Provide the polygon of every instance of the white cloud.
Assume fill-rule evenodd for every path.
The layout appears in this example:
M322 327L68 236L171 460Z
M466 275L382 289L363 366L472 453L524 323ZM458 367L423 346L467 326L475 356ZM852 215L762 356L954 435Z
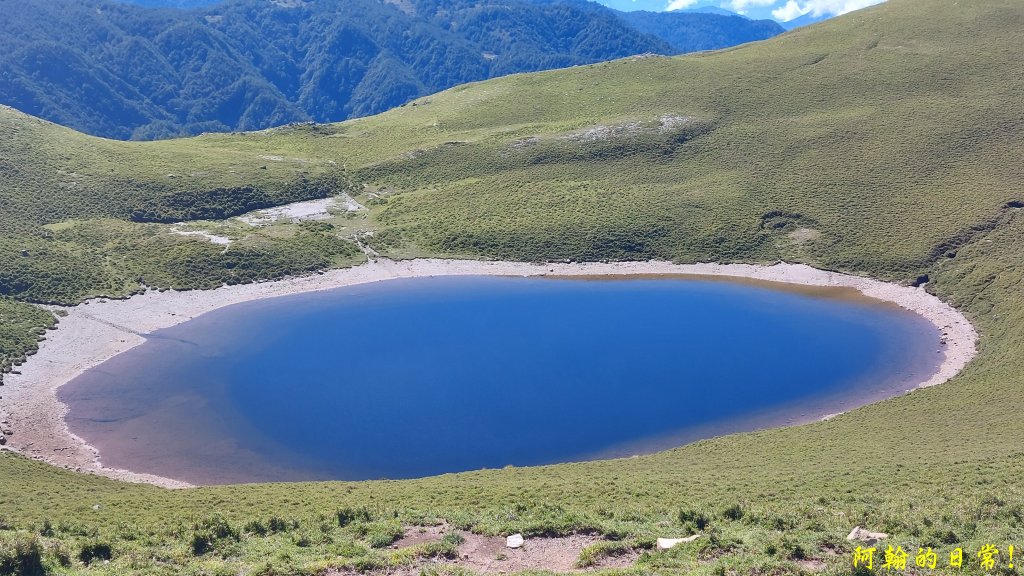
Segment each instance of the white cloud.
M694 4L699 0L671 0L667 7L666 6L666 11L671 11L683 9L688 8Z
M740 14L743 14L747 11L748 7L755 6L767 6L775 4L778 0L730 0L725 7L734 11Z
M796 0L788 0L788 2L783 6L772 11L772 16L777 20L785 22L801 16L807 12Z
M776 19L786 21L810 13L816 17L824 15L839 15L880 3L886 0L806 0L802 1L794 0L788 0L785 5L773 10L772 14ZM739 0L733 0L734 3Z

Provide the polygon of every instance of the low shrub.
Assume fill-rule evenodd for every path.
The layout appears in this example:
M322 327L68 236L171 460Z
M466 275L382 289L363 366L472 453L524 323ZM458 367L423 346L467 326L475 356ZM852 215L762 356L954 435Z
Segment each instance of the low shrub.
M247 523L243 529L245 533L260 537L268 535L268 527L259 520L252 520Z
M270 533L280 533L289 531L291 529L298 528L298 522L294 521L290 523L279 517L274 516L269 519L267 526Z
M15 576L43 576L46 572L43 561L42 547L37 537L32 536L27 538L19 538L9 543L0 543L0 574Z
M784 537L782 541L782 551L786 558L793 560L803 560L808 558L808 554L801 544L788 537Z
M709 521L706 515L702 512L692 509L681 509L678 514L678 518L681 523L692 527L693 531L703 531L707 528Z
M232 542L238 542L240 538L239 534L222 516L216 515L197 523L193 527L191 545L193 553L197 556L203 555L225 543Z
M387 522L382 522L371 525L366 535L366 542L373 548L383 548L390 545L399 539L404 535L404 531L400 523L396 521L389 521Z
M604 541L595 543L583 549L580 553L576 565L580 568L587 568L596 566L603 558L619 556L632 552L633 548L629 543L620 541Z
M351 524L356 521L367 522L373 520L368 509L364 507L357 508L347 507L338 510L336 514L338 525L343 528Z
M737 521L743 518L744 514L744 511L740 504L736 503L738 504L733 504L723 510L722 517L728 520L733 521Z
M442 537L441 544L445 546L458 546L465 542L465 538L460 534L456 532L449 532Z
M90 542L82 545L78 557L83 563L88 565L95 560L110 560L112 557L112 549L110 545L104 542Z
M421 553L419 555L425 557L442 557L451 559L458 557L458 548L465 540L463 536L456 532L449 532L443 536L440 541L430 543L424 546Z

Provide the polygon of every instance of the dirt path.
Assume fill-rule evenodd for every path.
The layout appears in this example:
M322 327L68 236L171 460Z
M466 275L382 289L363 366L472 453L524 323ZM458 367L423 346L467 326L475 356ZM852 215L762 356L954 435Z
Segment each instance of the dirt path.
M419 576L423 569L431 566L442 567L460 567L478 574L488 575L505 574L533 570L541 570L562 573L583 573L600 569L631 566L640 555L637 551L615 556L601 558L596 565L584 569L576 566L582 551L589 546L605 540L598 535L578 534L562 537L549 537L529 538L521 548L513 549L507 547L505 538L473 534L455 530L464 540L458 549L458 557L454 559L423 559L411 565L380 573L392 576ZM441 541L448 530L445 526L408 528L404 537L392 545L392 549L402 549ZM357 576L360 572L348 571L331 571L327 576Z
M460 559L455 563L481 574L493 574L512 573L529 570L546 570L563 573L585 571L576 567L581 552L590 545L603 541L602 537L589 535L574 535L565 537L528 539L522 548L510 549L506 547L504 538L465 534L465 541L460 547ZM629 567L639 555L636 551L619 556L602 558L598 564L586 570L615 567Z

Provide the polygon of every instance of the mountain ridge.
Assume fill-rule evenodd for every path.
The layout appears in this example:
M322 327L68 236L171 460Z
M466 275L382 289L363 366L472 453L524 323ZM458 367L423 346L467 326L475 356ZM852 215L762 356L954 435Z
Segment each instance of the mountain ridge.
M292 122L328 122L377 113L452 86L503 75L586 64L642 53L670 54L725 46L779 34L782 28L706 15L665 15L672 24L655 27L667 40L638 24L630 24L616 12L593 3L508 1L486 4L468 0L410 0L399 5L379 0L350 0L341 12L334 1L310 0L291 5L259 0L234 0L189 10L155 9L101 0L32 0L6 4L8 22L0 35L0 62L8 71L0 77L0 102L90 134L121 139L152 139L201 133L260 129Z

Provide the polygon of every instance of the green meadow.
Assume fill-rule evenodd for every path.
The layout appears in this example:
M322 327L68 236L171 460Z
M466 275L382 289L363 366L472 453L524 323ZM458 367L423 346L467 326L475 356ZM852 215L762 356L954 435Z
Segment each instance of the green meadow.
M844 538L855 525L892 534L885 542L910 551L911 574L985 574L974 554L988 542L1003 551L994 574L1009 574L1007 546L1024 547L1024 61L1024 5L1019 0L893 0L753 45L675 58L644 57L464 85L380 115L333 125L295 125L267 131L141 143L95 139L3 108L0 115L0 369L14 369L57 318L38 304L72 305L93 296L125 297L148 288L204 289L358 264L365 259L356 241L392 258L431 256L532 261L664 260L772 263L782 260L908 284L918 283L964 312L980 332L979 356L952 381L809 425L710 439L646 457L532 468L507 468L407 481L228 486L173 491L80 475L0 451L0 574L319 574L331 569L381 573L454 553L454 540L400 550L387 548L405 526L447 524L482 534L557 535L598 532L610 542L581 554L580 566L627 549L642 552L629 574L849 574L854 546ZM251 210L343 193L368 208L314 223L250 227L232 219ZM920 547L966 552L962 571L916 569L914 557ZM707 537L664 553L652 550L654 538L697 532ZM170 231L181 222L232 238L227 247Z

